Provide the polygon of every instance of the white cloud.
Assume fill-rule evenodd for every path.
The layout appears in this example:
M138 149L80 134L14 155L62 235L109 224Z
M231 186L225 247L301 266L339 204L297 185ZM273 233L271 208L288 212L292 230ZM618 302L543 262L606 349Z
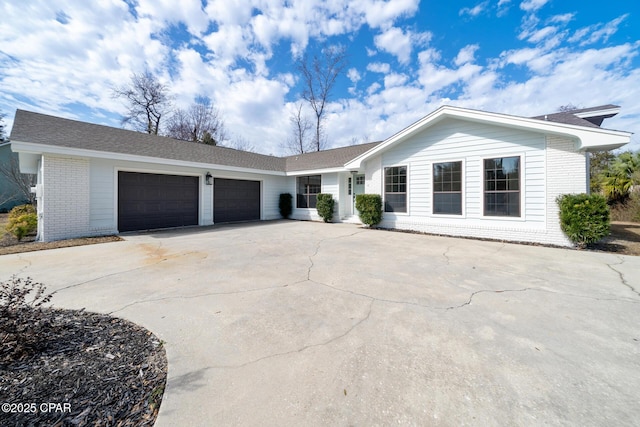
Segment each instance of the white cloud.
M372 28L378 28L390 26L396 20L401 17L406 17L411 16L417 12L419 5L419 0L352 0L349 4L349 8L359 13L364 15L367 24Z
M504 16L507 14L511 4L511 0L499 0L497 4L497 16L500 17Z
M400 63L406 63L409 61L412 48L410 33L404 33L401 29L394 27L387 29L384 33L374 36L374 42L376 47L397 57Z
M556 33L558 30L558 28L553 26L547 26L534 32L528 37L527 41L534 43L536 43L541 41Z
M538 10L544 6L549 0L525 0L521 2L520 7L523 10L527 12L534 12Z
M208 25L208 20L207 15L202 8L200 0L182 0L178 2L171 0L137 0L136 8L139 18L144 17L148 18L162 26L169 24L184 23L190 33L197 36L206 30Z
M471 44L473 45L468 45L461 49L458 54L454 60L455 65L459 66L466 63L474 61L475 57L475 53L479 48L479 44Z
M369 71L373 72L386 74L390 72L390 64L386 63L383 63L376 62L372 63L368 63L366 69Z
M565 13L567 14L556 15L552 16L548 21L551 23L555 23L566 24L573 20L576 14L572 13Z
M488 1L484 1L471 8L467 7L463 8L459 11L459 15L461 16L466 15L473 17L475 17L485 11L489 3Z
M361 79L361 75L360 74L356 68L350 68L347 73L347 76L351 82L355 84L356 83Z
M601 41L606 42L613 35L617 32L621 23L626 20L629 14L624 14L605 24L597 24L577 30L572 37L570 37L568 41L573 42L579 42L583 46Z
M415 33L409 30L405 31L396 27L392 27L374 37L374 42L377 48L381 50L389 53L397 57L398 61L402 64L406 64L410 61L412 51L415 46L424 46L429 42L432 36L431 32L425 32Z
M391 73L393 74L389 74L384 77L384 84L385 88L395 87L404 85L408 80L408 76L404 74Z

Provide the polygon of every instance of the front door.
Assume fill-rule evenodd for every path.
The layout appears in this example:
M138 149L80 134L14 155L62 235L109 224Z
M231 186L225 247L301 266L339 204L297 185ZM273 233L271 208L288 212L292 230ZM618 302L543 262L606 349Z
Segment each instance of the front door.
M353 207L352 211L354 215L359 214L355 207L356 196L359 194L364 194L365 190L365 174L357 174L353 176L353 182L352 180L353 188L353 195L352 199L353 203Z

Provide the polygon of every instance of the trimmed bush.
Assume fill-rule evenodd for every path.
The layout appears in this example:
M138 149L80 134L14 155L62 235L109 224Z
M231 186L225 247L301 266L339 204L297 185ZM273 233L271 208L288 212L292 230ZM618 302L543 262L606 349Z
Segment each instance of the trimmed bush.
M279 210L282 217L286 219L291 215L292 211L292 200L293 196L289 193L283 193L279 195Z
M316 207L318 215L322 218L324 222L331 222L333 215L334 208L335 202L331 194L321 194L323 193L317 195L317 200Z
M370 227L377 225L382 219L382 196L375 194L360 194L356 196L356 208L359 213L359 217L362 223Z
M16 237L18 241L21 241L24 236L34 232L37 228L37 216L35 208L33 205L20 205L13 208L10 212L8 218L8 222L5 228L7 232L11 233Z
M560 218L561 229L569 239L579 247L583 248L590 244L598 241L610 234L610 211L605 197L595 194L591 195L585 194L566 194L558 197L557 200L560 210L559 214Z

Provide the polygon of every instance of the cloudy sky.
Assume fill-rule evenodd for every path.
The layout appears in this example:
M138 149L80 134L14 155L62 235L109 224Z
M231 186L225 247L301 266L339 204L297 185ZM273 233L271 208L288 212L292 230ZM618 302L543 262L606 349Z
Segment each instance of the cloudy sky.
M0 108L10 129L17 108L119 127L122 102L111 97L111 89L129 82L131 74L149 70L171 89L176 107L187 107L197 96L206 96L220 109L231 137L249 142L258 152L281 155L290 132L289 117L303 90L294 64L305 53L312 54L325 45L344 45L350 62L337 84L328 109L327 136L329 148L384 139L444 104L526 116L550 113L567 104L583 107L612 103L622 106L621 115L604 122L605 127L635 132L630 149L640 150L640 2L628 0L589 1L577 0L324 0L91 0L4 0L0 5Z

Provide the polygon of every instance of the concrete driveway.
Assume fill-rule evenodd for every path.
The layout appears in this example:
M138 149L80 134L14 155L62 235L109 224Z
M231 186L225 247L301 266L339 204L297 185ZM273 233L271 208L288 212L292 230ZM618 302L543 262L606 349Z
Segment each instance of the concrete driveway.
M633 425L640 417L640 258L599 253L369 230L352 225L284 221L128 235L126 241L0 257L1 280L15 273L31 277L58 291L53 301L58 306L110 313L144 325L165 341L169 364L168 383L156 426L269 425Z

